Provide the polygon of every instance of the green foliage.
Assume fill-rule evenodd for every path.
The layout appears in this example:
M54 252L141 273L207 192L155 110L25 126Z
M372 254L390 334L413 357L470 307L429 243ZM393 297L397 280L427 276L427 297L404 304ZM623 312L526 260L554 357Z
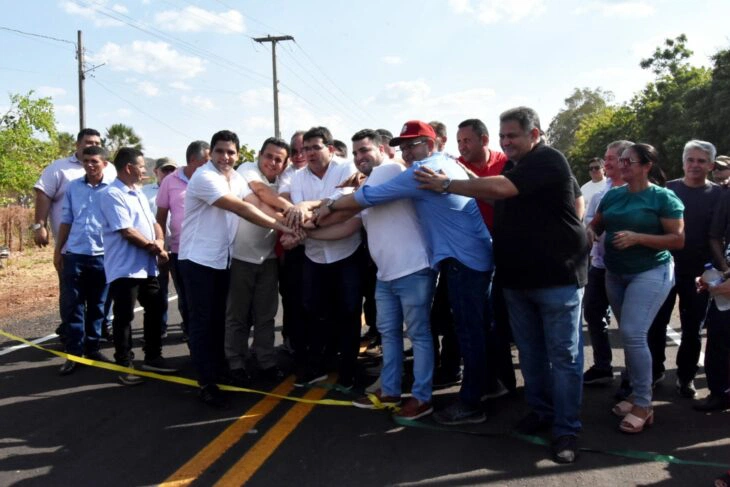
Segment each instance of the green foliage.
M66 132L59 132L56 139L57 140L58 150L59 157L66 157L72 155L76 150L76 138L73 134Z
M50 98L34 98L31 90L26 95L16 94L10 96L10 108L0 118L0 197L11 198L17 201L22 201L32 193L32 187L44 166L57 157L58 153L57 134L53 106Z
M587 117L603 110L613 98L613 94L609 91L604 91L600 88L593 90L586 88L575 88L574 92L564 100L566 106L552 119L546 134L549 144L562 152L568 151L575 141L575 134L581 122Z
M242 144L240 148L239 155L239 163L247 162L251 162L255 161L256 153L255 149L249 148L247 144Z
M109 161L113 160L118 150L123 147L132 147L141 150L143 149L142 140L135 132L133 128L122 123L118 123L112 125L106 129L106 133L102 140L102 146L107 150L109 157Z
M730 49L722 50L713 57L715 65L713 69L691 66L688 61L693 52L687 47L687 37L683 34L673 39L667 39L662 46L656 48L652 56L641 61L641 67L652 71L657 77L625 104L620 106L607 106L602 109L593 111L582 118L575 133L573 141L565 151L580 182L587 179L585 163L589 158L602 155L607 144L614 140L625 139L648 143L656 147L661 157L662 167L670 180L683 176L681 157L684 144L691 139L701 139L710 141L716 144L720 153L730 151L730 133L727 129L727 122L730 118ZM553 119L554 123L562 113L570 109L570 104Z

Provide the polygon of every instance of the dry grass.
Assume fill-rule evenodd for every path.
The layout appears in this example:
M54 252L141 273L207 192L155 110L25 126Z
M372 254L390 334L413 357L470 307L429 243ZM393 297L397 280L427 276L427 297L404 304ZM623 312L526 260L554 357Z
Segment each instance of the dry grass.
M31 319L40 316L48 315L49 311L57 309L58 297L58 278L52 262L53 254L53 248L49 246L44 248L26 247L24 252L13 251L5 264L4 268L0 268L0 319L7 320Z
M0 207L0 230L2 237L1 244L12 250L22 251L32 246L32 235L29 227L33 221L33 209L16 206L8 206L6 207Z

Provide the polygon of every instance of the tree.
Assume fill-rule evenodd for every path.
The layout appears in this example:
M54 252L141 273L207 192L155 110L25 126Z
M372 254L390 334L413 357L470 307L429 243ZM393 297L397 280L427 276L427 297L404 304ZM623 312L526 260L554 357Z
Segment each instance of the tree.
M551 146L566 154L573 145L576 131L582 120L591 115L601 111L613 100L613 94L609 91L603 91L600 87L593 90L586 88L575 88L572 94L564 100L565 105L551 121L546 134L547 139Z
M0 197L21 201L32 193L32 187L44 166L57 157L58 151L56 125L51 98L34 98L31 90L26 95L16 94L10 96L10 106L6 113L0 116Z
M70 133L66 132L59 132L56 139L58 147L58 152L60 157L66 157L70 155L76 151L76 139L74 135Z
M102 138L102 144L107 151L109 156L109 160L113 160L118 150L123 147L132 147L141 150L143 149L141 138L135 133L132 127L119 123L112 125L106 129L106 133L104 138Z

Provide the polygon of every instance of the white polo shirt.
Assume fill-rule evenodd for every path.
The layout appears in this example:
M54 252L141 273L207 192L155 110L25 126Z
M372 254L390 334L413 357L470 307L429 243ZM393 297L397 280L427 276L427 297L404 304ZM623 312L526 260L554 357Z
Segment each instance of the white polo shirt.
M367 230L368 248L371 256L377 267L377 279L381 281L391 281L430 267L426 242L424 238L420 223L411 199L405 198L365 209L361 213L363 224ZM374 168L365 183L372 186L381 184L404 172L406 167L394 162L387 162Z
M232 258L254 264L261 264L266 260L275 257L274 249L277 239L277 234L275 230L260 226L238 217L237 228L232 248ZM241 164L237 169L237 173L243 177L247 185L255 181L268 185L272 190L277 191L278 180L271 184L255 162Z
M230 265L231 248L239 218L235 213L213 206L213 203L222 197L229 194L239 198L244 198L251 192L242 176L234 171L231 172L230 181L220 172L212 162L209 161L195 172L188 185L185 198L185 215L182 227L179 256L179 260L189 260L201 265L217 269L225 269Z
M322 178L317 177L307 166L295 172L291 185L291 197L294 204L304 201L319 200L325 198L338 198L346 194L352 193L352 188L336 188L341 183L358 171L353 162L342 160L338 158L333 158ZM327 264L339 261L348 257L356 251L361 242L361 234L357 232L350 236L339 240L327 241L310 238L305 239L305 254L311 261L321 264Z
M35 183L34 188L39 189L51 199L51 206L49 216L51 229L55 238L58 234L61 221L62 206L66 189L69 183L74 180L83 177L85 173L82 163L77 158L75 154L66 158L55 160L43 170L37 182ZM107 165L103 173L104 180L108 181L112 181L117 178L117 173L111 161Z

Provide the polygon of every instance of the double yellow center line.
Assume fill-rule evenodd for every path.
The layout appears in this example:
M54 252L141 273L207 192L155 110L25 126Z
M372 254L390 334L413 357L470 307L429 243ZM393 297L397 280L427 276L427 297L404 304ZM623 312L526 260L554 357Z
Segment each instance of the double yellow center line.
M198 453L159 485L163 487L176 487L187 486L194 482L263 418L273 410L282 400L268 395L252 407ZM284 416L227 471L215 485L219 486L244 485L313 409L315 403L296 403ZM294 379L291 375L271 392L285 397L292 391ZM315 400L323 399L327 392L325 388L313 388L305 394L304 399Z

